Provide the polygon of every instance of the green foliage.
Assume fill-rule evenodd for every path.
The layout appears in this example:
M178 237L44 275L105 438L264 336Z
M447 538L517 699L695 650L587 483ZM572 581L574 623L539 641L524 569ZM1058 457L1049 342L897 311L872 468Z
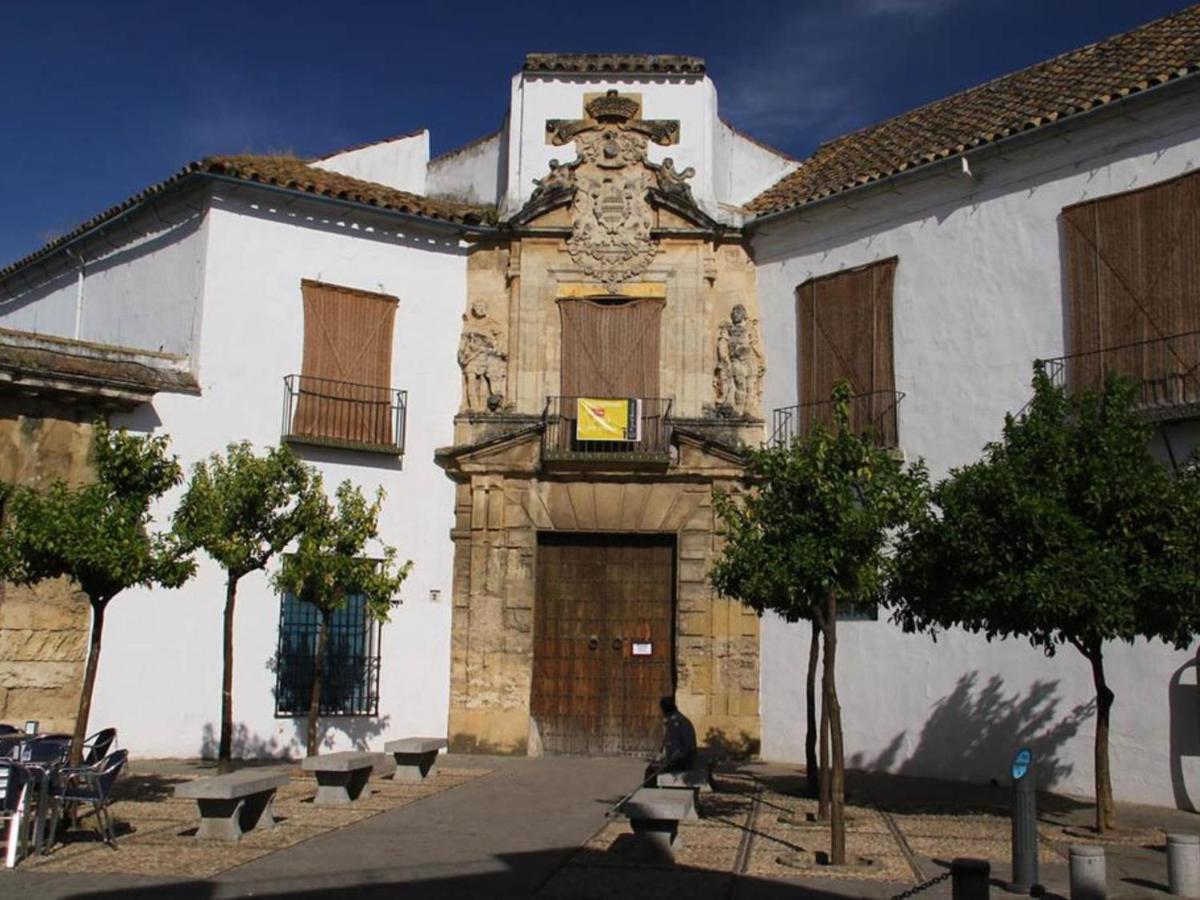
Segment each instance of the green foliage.
M818 618L828 595L870 604L881 597L890 566L889 547L895 536L924 508L929 483L923 463L907 466L876 444L871 435L855 435L848 427L848 387L841 383L835 390L835 427L832 431L816 425L807 439L782 446L748 449L747 491L739 497L718 494L714 504L727 543L709 575L713 585L723 595L737 598L759 612L772 611L791 621Z
M9 485L0 527L0 577L21 585L64 576L73 579L88 596L93 605L101 606L124 589L136 585L178 587L190 577L195 567L187 551L173 535L150 532L150 504L180 482L183 474L176 458L168 453L166 436L135 436L96 422L93 447L96 481L75 488L58 479L44 488Z
M412 561L396 566L397 549L383 544L374 556L363 555L378 538L378 518L384 494L380 489L369 503L359 488L345 480L336 490L336 509L321 492L316 500L312 514L298 540L295 552L284 556L279 570L273 580L276 588L316 607L325 618L344 605L350 595L363 595L369 615L378 620L387 621L392 601L411 569Z
M1111 379L1102 392L1082 392L1069 397L1039 370L1034 377L1035 396L1024 417L1006 419L1002 440L988 446L981 461L956 470L933 491L934 512L902 543L893 600L896 619L909 631L959 626L994 637L1024 636L1049 654L1066 641L1088 655L1096 654L1105 640L1155 636L1180 648L1190 642L1200 616L1200 474L1192 467L1174 478L1147 450L1152 430L1133 410L1131 384Z
M286 447L270 448L264 456L257 456L249 442L229 444L224 455L212 454L209 459L196 465L187 490L174 517L175 531L187 546L203 549L235 579L249 572L264 568L272 556L281 551L301 533L320 501L317 480L309 469Z

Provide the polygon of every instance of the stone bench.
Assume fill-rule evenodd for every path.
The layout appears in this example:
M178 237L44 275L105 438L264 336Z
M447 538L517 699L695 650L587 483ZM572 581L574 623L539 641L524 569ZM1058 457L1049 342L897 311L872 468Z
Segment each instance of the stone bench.
M698 818L699 793L711 793L714 789L713 772L717 759L715 752L700 749L695 756L692 766L684 771L658 773L655 777L655 786L662 789L687 790L692 794L695 808L690 818Z
M314 773L318 787L313 802L315 806L344 806L369 797L371 793L368 782L379 757L377 753L353 751L341 751L306 758L301 765L304 771Z
M622 803L619 809L630 821L634 834L635 855L644 860L674 862L674 848L679 845L678 834L679 822L694 815L694 800L692 792L673 789L640 788Z
M290 781L289 775L279 770L247 769L238 772L202 778L175 786L174 793L177 798L196 800L199 808L200 823L196 838L237 842L245 832L257 829L268 830L276 827L272 809L276 789Z
M392 780L406 782L422 782L433 776L440 750L448 746L447 740L440 738L411 737L386 742L385 751L393 755L396 765Z

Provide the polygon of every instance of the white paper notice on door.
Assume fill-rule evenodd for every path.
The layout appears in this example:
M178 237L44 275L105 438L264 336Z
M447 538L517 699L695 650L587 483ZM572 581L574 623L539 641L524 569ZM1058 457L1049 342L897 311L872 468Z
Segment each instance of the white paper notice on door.
M652 643L648 642L633 642L631 651L633 656L647 656L652 655Z

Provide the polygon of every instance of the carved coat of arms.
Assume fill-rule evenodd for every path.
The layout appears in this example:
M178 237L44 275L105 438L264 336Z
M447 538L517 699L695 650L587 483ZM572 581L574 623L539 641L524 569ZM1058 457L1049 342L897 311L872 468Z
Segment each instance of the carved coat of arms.
M670 144L678 140L678 122L640 120L638 101L610 91L586 104L588 118L577 121L552 121L547 123L553 144L575 142L578 158L567 166L552 165L552 175L538 182L540 194L567 186L567 179L574 188L572 233L566 245L572 260L588 275L602 281L609 290L645 271L659 251L651 235L653 212L647 197L648 189L660 180L646 158L648 143Z

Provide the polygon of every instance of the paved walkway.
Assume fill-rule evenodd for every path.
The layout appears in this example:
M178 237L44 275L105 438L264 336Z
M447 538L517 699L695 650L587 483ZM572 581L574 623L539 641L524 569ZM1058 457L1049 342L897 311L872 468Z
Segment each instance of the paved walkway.
M605 822L604 811L640 778L641 761L614 759L448 757L442 765L493 768L487 776L261 858L201 883L115 875L67 874L30 870L0 871L0 898L218 898L252 896L287 896L323 900L383 897L499 898L533 896ZM808 879L773 881L698 870L676 869L647 873L655 897L684 897L688 900L746 900L757 898L891 897L910 884ZM998 788L976 788L926 780L860 775L851 788L881 809L970 803L972 791L993 804ZM1165 854L1159 849L1126 845L1109 848L1110 897L1165 897ZM1200 816L1170 810L1121 805L1122 825L1200 831ZM1047 798L1047 816L1060 824L1087 824L1088 806L1063 798ZM1048 897L1067 897L1066 862L1041 866ZM749 767L766 782L797 781L793 767L758 765ZM947 861L916 858L919 868L928 875L943 871ZM921 895L930 898L950 897L949 882ZM995 897L1006 871L994 870Z

